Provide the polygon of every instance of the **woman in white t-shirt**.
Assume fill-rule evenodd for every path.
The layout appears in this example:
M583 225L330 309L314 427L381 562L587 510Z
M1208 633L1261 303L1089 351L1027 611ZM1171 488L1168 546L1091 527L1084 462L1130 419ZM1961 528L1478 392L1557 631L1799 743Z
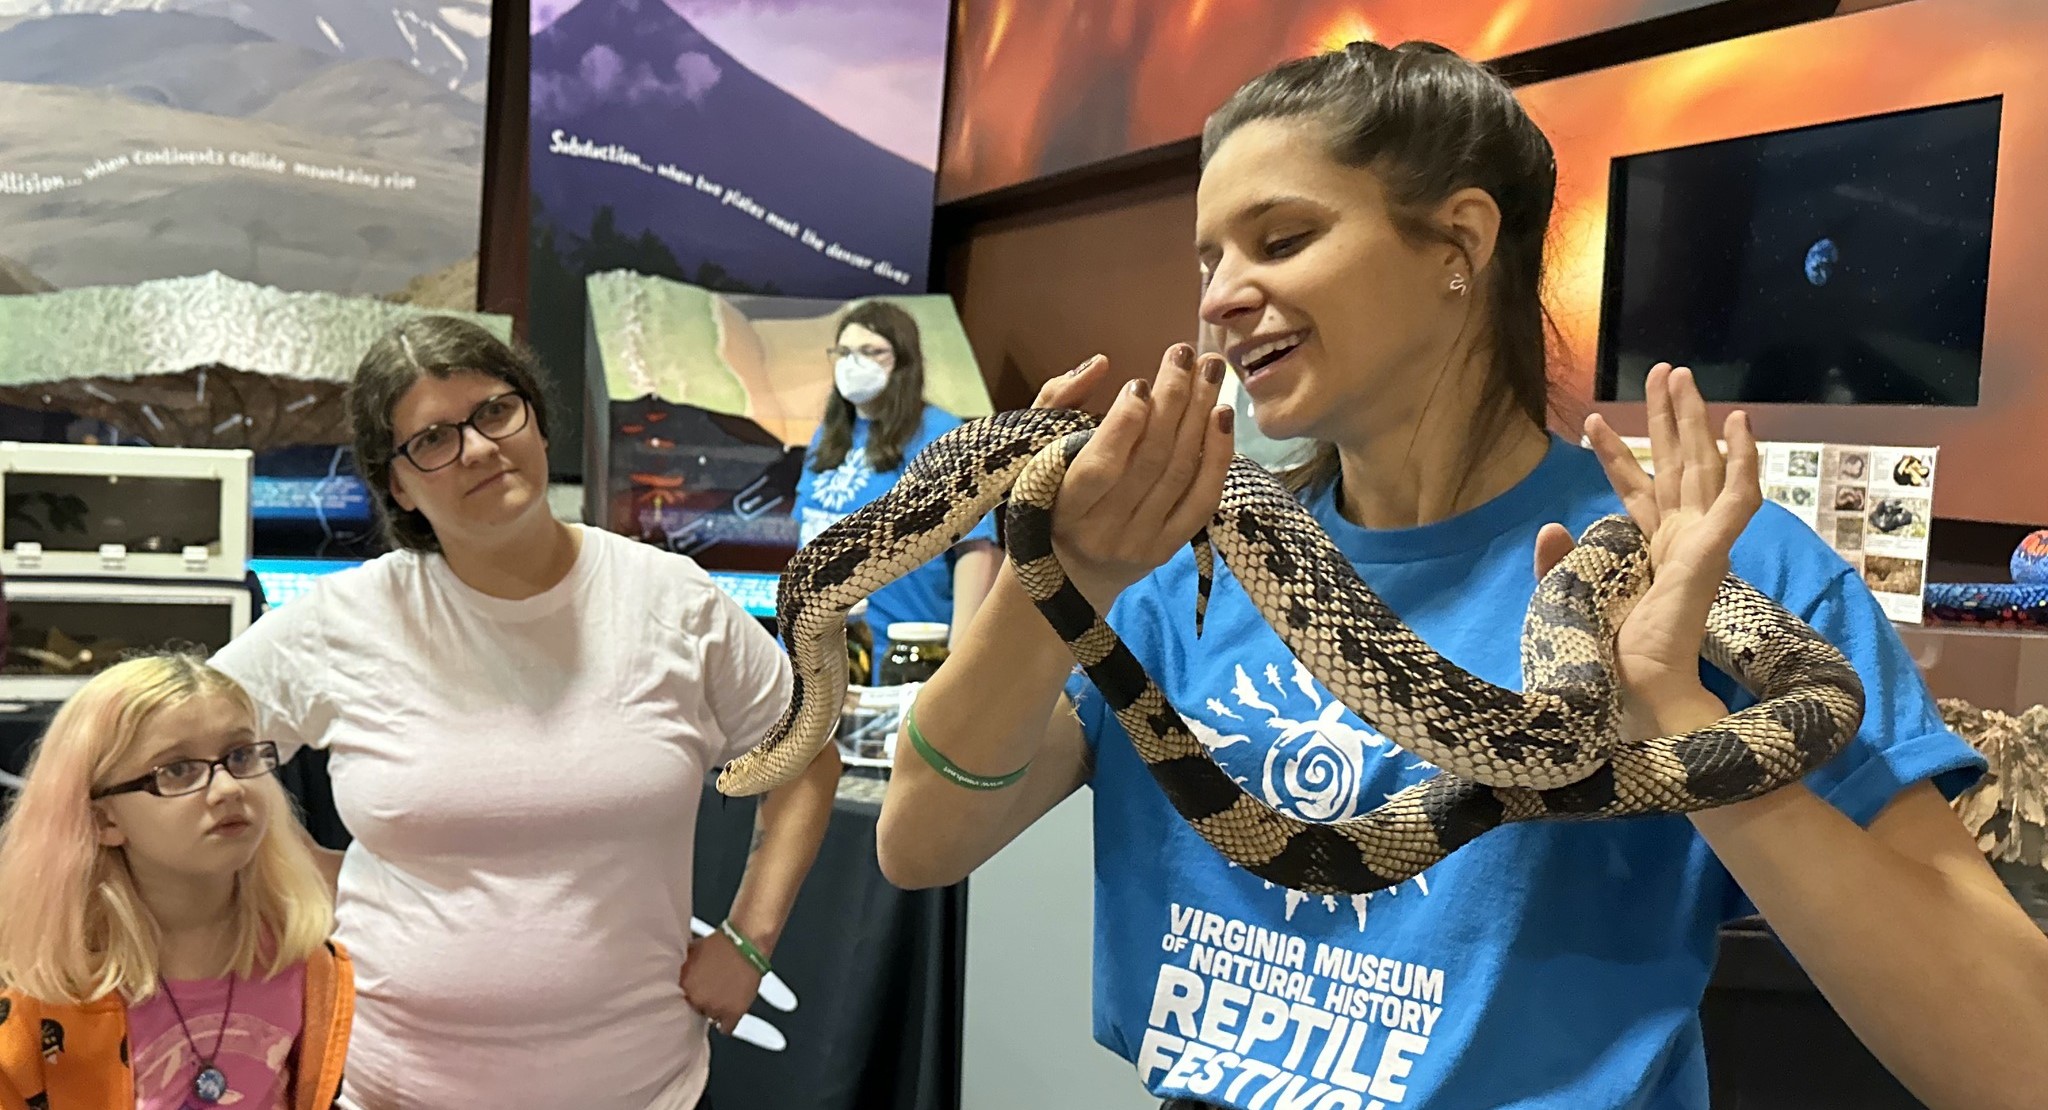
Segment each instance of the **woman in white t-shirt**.
M547 506L546 404L532 359L461 319L429 318L401 325L366 353L349 393L357 456L396 551L320 582L311 594L264 616L213 660L247 687L263 716L263 735L288 756L303 745L329 750L335 804L355 839L338 866L337 934L356 959L358 1005L341 1105L356 1110L471 1107L687 1110L703 1097L708 1059L707 1021L729 1033L748 1005L828 823L839 764L830 746L802 778L763 798L755 844L728 922L700 943L691 941L693 831L706 772L745 751L775 723L790 694L790 668L775 640L691 560L600 530L558 523Z

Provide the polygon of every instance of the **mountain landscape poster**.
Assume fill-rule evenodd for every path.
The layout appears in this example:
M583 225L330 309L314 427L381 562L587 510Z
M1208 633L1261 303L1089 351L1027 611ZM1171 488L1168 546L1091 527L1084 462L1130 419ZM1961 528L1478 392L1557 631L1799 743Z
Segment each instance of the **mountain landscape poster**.
M827 298L926 292L949 10L945 0L536 0L531 14L531 243L527 339L562 383L561 396L580 396L589 340L585 277L620 270L686 282L719 292ZM551 445L556 471L582 474L582 447L571 438L585 422L575 412Z
M435 307L474 309L491 0L0 0L0 294L132 283L213 273L282 290L382 297Z

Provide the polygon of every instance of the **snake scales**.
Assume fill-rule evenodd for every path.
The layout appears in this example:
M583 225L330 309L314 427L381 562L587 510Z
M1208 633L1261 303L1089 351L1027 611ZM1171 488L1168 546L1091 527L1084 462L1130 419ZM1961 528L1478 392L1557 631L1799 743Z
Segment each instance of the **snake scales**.
M892 491L827 529L797 554L780 581L777 613L795 671L792 700L772 732L722 771L717 786L728 795L758 794L793 778L835 734L846 686L845 614L858 600L947 550L980 518L1007 501L1005 548L1023 585L1114 710L1147 768L1179 814L1229 861L1277 885L1310 893L1362 893L1399 883L1500 824L1544 818L1589 819L1690 812L1755 797L1797 779L1832 758L1857 731L1863 711L1862 683L1841 653L1774 600L1732 575L1723 582L1709 618L1703 655L1758 696L1757 703L1693 733L1621 743L1612 633L1649 583L1644 536L1624 515L1590 525L1570 554L1539 581L1523 624L1521 693L1482 681L1438 655L1380 601L1303 506L1262 466L1241 456L1231 462L1220 509L1194 543L1199 576L1195 618L1198 635L1213 581L1213 544L1257 608L1308 670L1361 719L1438 770L1367 814L1336 822L1305 822L1248 793L1215 763L1130 652L1065 577L1051 546L1051 511L1064 471L1096 426L1088 413L1039 409L1005 412L955 428L918 454Z

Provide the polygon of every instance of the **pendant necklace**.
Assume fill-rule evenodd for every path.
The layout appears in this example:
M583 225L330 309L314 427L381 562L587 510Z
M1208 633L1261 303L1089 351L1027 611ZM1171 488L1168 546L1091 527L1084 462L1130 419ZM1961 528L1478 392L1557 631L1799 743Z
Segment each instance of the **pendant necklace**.
M232 1007L236 977L230 974L226 1003L217 1035L213 1053L207 1056L201 1056L177 1001L167 982L160 980L160 984L176 1015L189 1045L200 1066L192 1082L192 1095L199 1101L210 1105L219 1103L229 1090L226 1076L214 1063L220 1052Z

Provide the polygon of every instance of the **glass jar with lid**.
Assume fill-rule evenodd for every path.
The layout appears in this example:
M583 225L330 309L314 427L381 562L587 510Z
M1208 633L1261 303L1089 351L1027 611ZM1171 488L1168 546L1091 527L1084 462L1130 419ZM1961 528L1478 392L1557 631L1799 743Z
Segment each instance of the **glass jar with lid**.
M880 683L885 686L927 682L947 657L949 626L941 622L892 622L886 627L887 651L881 665Z
M872 661L874 650L872 632L866 620L868 600L863 598L848 611L845 618L850 685L860 687L872 685L874 670Z

